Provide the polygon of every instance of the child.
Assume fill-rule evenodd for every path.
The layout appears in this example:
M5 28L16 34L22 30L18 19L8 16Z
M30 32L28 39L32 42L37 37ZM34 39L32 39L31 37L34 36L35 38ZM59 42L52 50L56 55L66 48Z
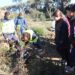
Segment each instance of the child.
M25 42L26 45L30 43L31 44L38 48L42 47L41 46L40 41L38 37L34 32L33 30L27 30L22 34L22 38L21 38L23 42Z
M26 21L23 17L23 13L19 13L17 17L16 19L15 17L14 23L15 21L16 29L17 30L21 30L16 32L19 32L21 35L27 27Z
M32 49L32 46L34 48L38 48L38 50L36 50L36 53L41 56L42 56L42 55L44 52L43 48L42 50L41 47L42 43L39 39L39 38L35 33L33 30L25 30L25 31L22 35L21 39L25 46L28 45L30 45ZM26 61L24 62L28 62L27 61L31 55L32 54L28 53L27 49L25 52L24 51L22 56Z
M17 44L19 40L16 36L15 33L15 26L14 21L9 19L10 13L9 12L5 12L3 23L2 32L5 39L9 44L10 48L12 46L11 43L11 41L13 41ZM10 25L10 23L11 23L11 24Z

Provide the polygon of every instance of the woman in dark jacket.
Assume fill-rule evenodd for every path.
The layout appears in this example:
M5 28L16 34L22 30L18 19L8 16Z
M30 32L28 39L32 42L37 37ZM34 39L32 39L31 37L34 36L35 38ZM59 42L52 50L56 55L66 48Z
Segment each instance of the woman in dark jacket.
M68 24L65 18L63 18L63 15L61 11L60 10L56 10L54 14L56 22L55 27L55 37L56 49L62 58L63 59L67 61L67 64L69 62L68 57L70 48L70 44L68 34L69 36L68 29Z

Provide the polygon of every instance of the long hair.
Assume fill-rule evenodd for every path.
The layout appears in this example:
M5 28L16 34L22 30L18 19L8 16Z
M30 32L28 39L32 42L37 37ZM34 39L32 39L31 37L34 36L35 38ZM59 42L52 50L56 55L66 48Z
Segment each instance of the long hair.
M61 12L62 14L62 19L67 23L68 29L68 38L70 35L70 24L66 16Z
M66 16L58 9L57 9L54 14L56 16L58 16L59 15L61 19L62 19L67 23L68 31L68 38L70 35L70 24ZM57 15L57 13L58 13L58 14Z

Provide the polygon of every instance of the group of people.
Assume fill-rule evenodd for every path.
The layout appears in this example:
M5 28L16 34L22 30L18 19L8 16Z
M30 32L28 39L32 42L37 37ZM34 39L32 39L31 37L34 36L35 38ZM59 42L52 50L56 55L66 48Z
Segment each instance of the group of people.
M66 11L66 15L63 14L59 9L55 10L55 12L53 14L55 21L56 21L55 26L55 37L56 49L62 58L64 60L68 63L67 64L65 68L67 72L72 71L74 71L75 69L75 56L74 58L75 54L75 6L73 3L72 5L68 5L65 9ZM10 40L14 40L16 44L16 47L21 44L20 43L19 41L25 42L24 43L26 46L28 43L32 43L34 45L38 47L40 47L39 43L39 39L38 37L33 30L27 29L27 25L26 21L23 17L23 15L24 14L20 13L18 15L14 20L15 27L14 27L16 32L18 32L17 35L21 37L20 38L16 37L15 32L11 33L3 33L4 38L9 42ZM10 13L9 12L5 12L5 14L3 22L6 22L10 20L9 17Z
M14 27L15 31L11 33L12 32L7 33L6 31L4 32L3 33L4 38L8 41L11 40L13 40L17 42L20 40L24 41L26 45L28 42L33 42L34 40L37 41L38 39L38 37L32 29L28 29L26 21L24 17L24 14L20 12L17 17L13 19L13 21L15 26ZM2 22L4 23L10 21L12 19L9 19L10 15L10 13L9 12L5 12L4 19ZM16 33L18 36L18 37L15 35ZM10 23L11 28L12 30L12 27ZM20 37L19 38L19 36L20 36Z
M18 16L16 18L12 20L13 20L15 25L14 27L17 32L19 30L19 33L22 34L27 27L26 20L23 18L23 13L19 13ZM4 20L3 20L3 23L10 21L11 19L8 18L10 17L10 13L9 12L5 12L5 15L4 15ZM11 39L11 35L13 35L13 33L15 33L15 32L11 33L11 35L5 32L3 34L5 38ZM16 38L13 38L14 40L16 40ZM9 38L8 37L9 36ZM11 25L10 25L11 26ZM12 27L11 28L12 28ZM6 34L5 33L6 33Z
M40 49L41 45L40 47L40 42L38 37L35 32L31 29L28 29L26 21L24 17L23 13L19 13L17 17L13 19L10 19L10 13L9 12L5 12L4 18L2 22L3 26L2 24L2 33L4 37L4 38L9 45L10 48L9 52L12 58L13 55L14 57L14 59L19 58L23 59L25 61L23 61L26 65L28 63L28 59L29 59L31 55L30 54L26 49L25 47L28 45L30 45L34 47L35 45L35 47ZM12 55L11 53L13 46L16 50ZM17 69L12 71L14 72L13 73L14 75L18 72ZM15 63L13 67L15 68L16 64ZM14 43L14 47L13 45Z
M64 60L68 63L67 64L65 68L65 70L66 72L75 71L75 4L71 4L69 5L65 8L66 12L66 15L63 14L59 9L55 10L55 12L53 14L54 17L56 22L55 25L55 37L56 49L62 58Z
M26 60L28 56L28 52L25 50L24 52L23 48L24 50L26 45L31 44L36 47L39 48L40 48L39 42L39 38L38 37L32 29L28 29L27 26L26 20L25 19L23 13L19 13L17 17L13 19L12 19L14 23L14 31L12 32L10 32L8 28L10 27L5 27L8 29L6 30L4 29L5 25L6 25L10 22L9 21L11 22L10 25L12 31L12 23L11 25L12 22L10 18L8 17L10 17L10 13L9 12L5 12L4 18L2 22L2 24L4 24L2 28L5 30L3 31L2 29L2 33L6 41L9 45L10 49L11 52L12 48L12 45L15 44L15 46L13 46L17 49L16 53L18 53L20 57L21 56L23 58L25 58L26 55ZM24 53L19 52L22 51L23 50ZM13 40L13 44L12 42ZM19 54L20 53L22 54Z

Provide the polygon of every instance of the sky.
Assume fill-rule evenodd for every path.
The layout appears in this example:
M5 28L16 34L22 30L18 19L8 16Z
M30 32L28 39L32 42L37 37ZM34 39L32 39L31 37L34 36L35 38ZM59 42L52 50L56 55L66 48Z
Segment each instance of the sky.
M0 8L6 6L14 5L16 3L11 1L14 1L12 0L0 0ZM26 2L28 0L22 0L22 2Z
M71 0L70 3L70 4L74 4L75 2L75 0Z

